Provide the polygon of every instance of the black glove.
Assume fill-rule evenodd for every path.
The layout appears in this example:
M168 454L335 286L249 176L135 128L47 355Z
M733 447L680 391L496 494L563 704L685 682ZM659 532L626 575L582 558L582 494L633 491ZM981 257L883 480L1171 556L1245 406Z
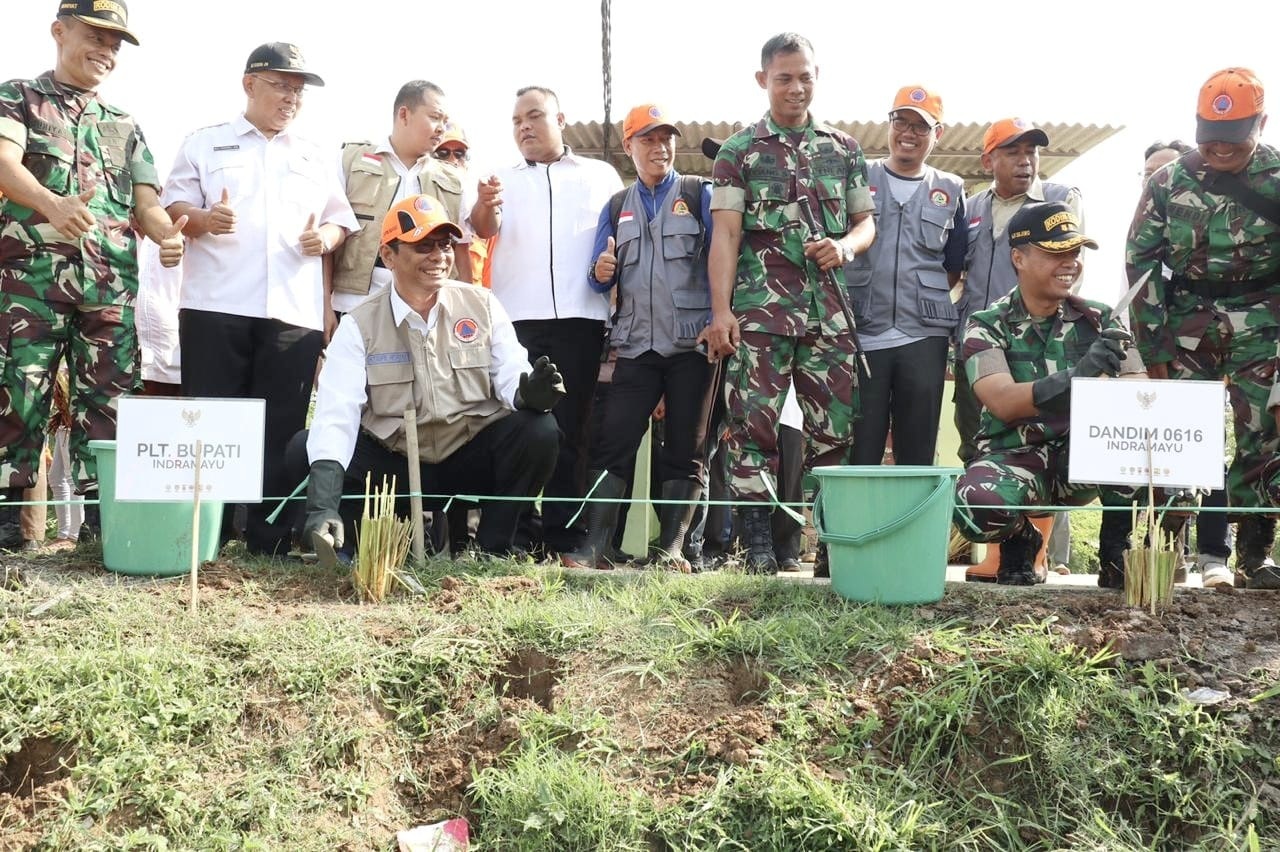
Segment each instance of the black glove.
M562 377L554 363L545 355L535 360L532 373L522 373L514 400L514 408L545 412L551 410L554 406L566 393Z
M1118 375L1125 356L1125 346L1132 338L1124 329L1109 328L1102 331L1076 365L1070 369L1062 370L1036 381L1033 385L1033 401L1037 408L1043 412L1061 414L1069 412L1071 381L1073 377L1091 378L1103 375L1114 376Z
M310 468L306 505L306 515L303 531L304 542L310 542L313 534L320 534L329 540L336 551L344 545L344 525L338 510L344 482L344 468L335 460L320 460L313 463Z

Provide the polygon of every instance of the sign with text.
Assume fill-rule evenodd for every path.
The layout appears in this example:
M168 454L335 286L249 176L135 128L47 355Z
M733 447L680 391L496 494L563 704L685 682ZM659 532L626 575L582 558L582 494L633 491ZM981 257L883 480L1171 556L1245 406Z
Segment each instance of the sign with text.
M1225 388L1220 382L1078 378L1072 381L1069 444L1070 457L1069 474L1070 482L1121 485L1146 485L1149 479L1157 486L1181 488L1222 488L1225 445Z
M116 499L122 501L186 501L195 497L197 443L202 444L199 477L200 499L227 502L262 502L262 484L265 401L258 399L175 398L126 396L119 399L116 462Z

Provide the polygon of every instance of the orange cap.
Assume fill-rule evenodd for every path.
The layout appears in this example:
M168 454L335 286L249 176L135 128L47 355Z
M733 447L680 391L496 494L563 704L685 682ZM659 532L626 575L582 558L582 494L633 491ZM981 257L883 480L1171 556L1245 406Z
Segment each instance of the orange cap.
M943 105L941 96L919 85L909 85L900 89L895 98L891 112L903 109L910 109L921 115L932 125L942 124L943 118Z
M659 127L668 127L677 135L681 135L673 122L667 119L665 111L657 105L650 103L634 106L628 113L623 125L623 137L624 141L635 135L646 133Z
M381 244L384 245L393 240L409 243L416 243L438 230L445 229L456 239L461 239L462 231L458 226L450 221L444 207L436 200L426 195L418 195L409 197L393 205L384 217L382 228Z
M1031 123L1017 117L1013 117L997 121L990 125L984 134L983 143L983 155L988 154L996 148L1003 147L1017 142L1026 137L1038 146L1047 146L1049 141L1046 133Z
M1196 143L1219 142L1239 143L1245 141L1252 133L1260 115L1264 114L1264 88L1257 76L1250 69L1234 67L1221 70L1212 75L1200 90L1197 107Z
M461 126L450 122L447 126L442 136L440 144L447 142L457 142L469 149L469 144L465 133Z

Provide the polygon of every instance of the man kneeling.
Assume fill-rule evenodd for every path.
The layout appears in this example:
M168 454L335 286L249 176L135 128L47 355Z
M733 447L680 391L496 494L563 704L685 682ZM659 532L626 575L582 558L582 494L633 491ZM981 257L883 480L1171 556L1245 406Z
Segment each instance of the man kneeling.
M961 352L967 376L982 408L976 455L956 484L956 523L969 540L1002 543L997 583L1028 586L1046 579L1033 568L1043 538L1018 505L1084 505L1098 496L1098 486L1068 483L1068 436L1072 377L1145 375L1136 349L1125 349L1129 336L1104 305L1071 294L1083 271L1082 248L1097 248L1097 243L1080 233L1077 217L1065 203L1027 204L1014 214L1008 226L1012 260L1019 281L1016 288L989 308L973 314L966 329ZM1099 577L1100 586L1122 587L1123 575Z
M364 494L367 472L376 484L395 475L397 492L409 490L405 410L415 411L423 493L524 497L538 494L551 474L558 451L559 433L550 410L565 390L556 366L543 357L530 369L527 352L517 340L511 321L490 290L447 279L455 243L463 235L436 200L419 194L392 206L383 220L380 259L392 274L393 286L361 303L343 318L326 352L312 426L305 443L311 467L303 538L323 554L326 545L350 555L362 500L339 500L342 494ZM476 543L482 551L497 555L509 554L522 502L484 501ZM405 498L397 508L407 514Z

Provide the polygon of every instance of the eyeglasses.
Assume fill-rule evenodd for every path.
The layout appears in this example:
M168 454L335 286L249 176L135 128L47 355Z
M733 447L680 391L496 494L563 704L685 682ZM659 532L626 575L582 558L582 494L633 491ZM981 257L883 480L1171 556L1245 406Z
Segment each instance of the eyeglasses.
M436 252L453 252L455 247L453 239L450 236L442 239L424 239L415 243L408 244L416 253L429 254Z
M258 79L270 86L285 96L291 94L300 99L305 95L308 90L305 85L299 85L295 86L280 82L258 75L253 75Z
M930 125L922 121L913 121L904 117L895 115L891 117L891 125L894 130L898 132L905 132L909 131L917 136L929 134L933 129Z
M467 160L468 153L465 149L447 148L437 148L433 153L434 157L439 160L443 160L454 159L460 162Z

